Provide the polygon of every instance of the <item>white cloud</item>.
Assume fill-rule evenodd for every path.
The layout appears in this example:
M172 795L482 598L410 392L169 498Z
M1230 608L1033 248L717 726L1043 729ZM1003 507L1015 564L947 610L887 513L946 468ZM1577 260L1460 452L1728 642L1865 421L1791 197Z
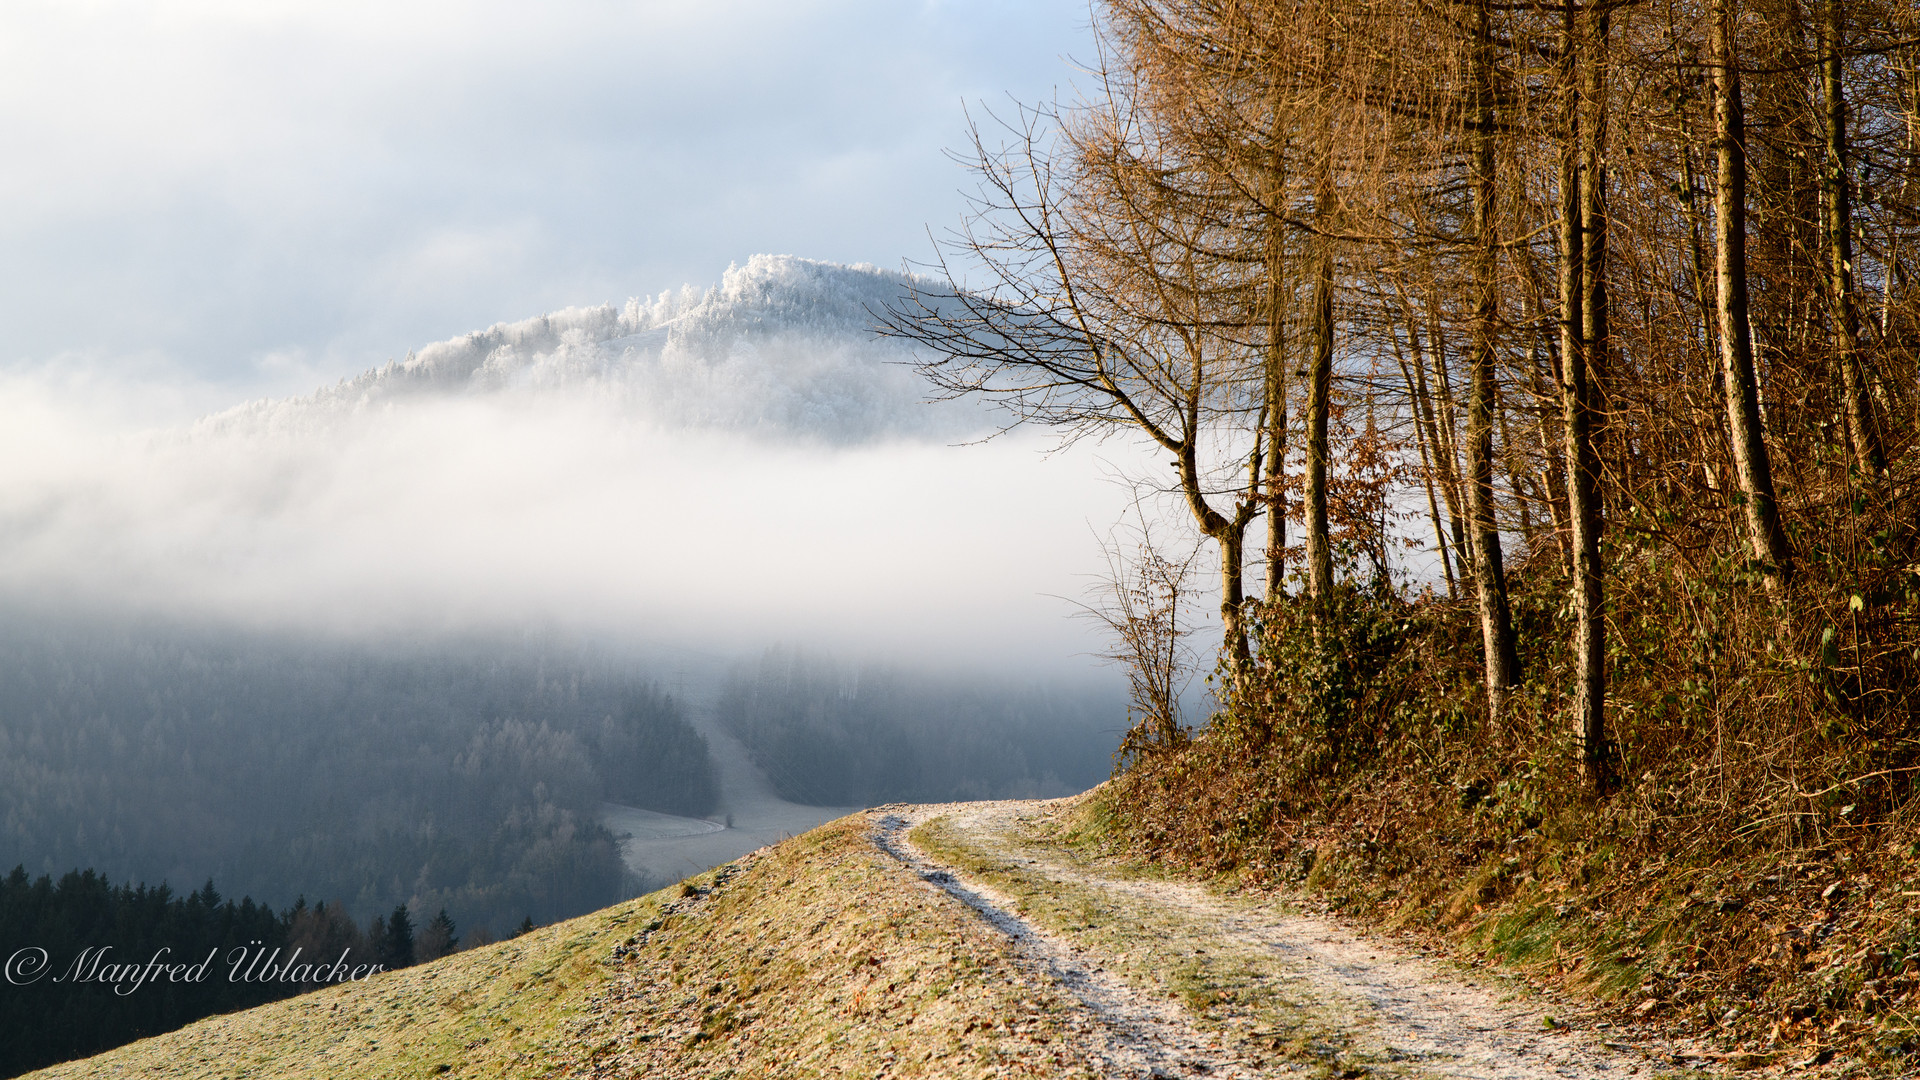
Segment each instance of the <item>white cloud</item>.
M350 632L557 624L597 634L738 647L797 641L926 659L962 656L1070 668L1091 644L1052 594L1073 593L1092 562L1087 522L1114 516L1118 499L1088 458L1044 458L1031 438L962 447L898 438L851 447L773 441L722 429L677 429L640 421L607 398L555 394L434 400L360 415L322 432L128 433L90 422L36 386L0 387L12 466L0 481L0 590L89 607Z

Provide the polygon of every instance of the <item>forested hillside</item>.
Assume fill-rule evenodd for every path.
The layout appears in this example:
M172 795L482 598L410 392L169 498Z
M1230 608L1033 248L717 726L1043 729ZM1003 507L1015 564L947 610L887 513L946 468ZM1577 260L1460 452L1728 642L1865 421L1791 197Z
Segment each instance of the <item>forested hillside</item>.
M937 802L963 799L1052 797L1084 791L1108 775L1125 701L1083 688L1064 688L937 674L881 663L852 664L789 649L772 649L755 664L738 664L723 684L716 705L717 718L739 739L785 799L818 806L867 806L896 801Z
M1825 1053L1843 1042L1892 1059L1920 1047L1908 1010L1920 989L1920 914L1912 888L1920 831L1920 212L1920 19L1907 3L1578 3L1561 6L1240 0L1110 0L1098 7L1101 67L1083 104L1022 110L976 131L977 211L943 255L950 286L893 306L889 329L939 353L923 370L949 393L997 400L1015 422L1152 443L1168 466L1138 478L1148 498L1218 558L1220 711L1197 730L1175 708L1183 613L1199 599L1174 537L1120 568L1108 615L1137 677L1128 769L1104 798L1127 845L1205 871L1308 882L1363 910L1466 933L1483 947L1587 986L1634 1014Z
M225 889L282 907L298 897L344 902L359 919L411 902L416 910L449 909L463 925L503 931L529 915L544 923L634 895L613 836L596 820L602 799L697 817L713 809L717 792L704 740L687 725L676 702L628 666L533 642L453 641L354 645L153 623L87 624L29 612L5 620L0 642L0 850L36 876L90 867L115 878L189 884L214 877Z

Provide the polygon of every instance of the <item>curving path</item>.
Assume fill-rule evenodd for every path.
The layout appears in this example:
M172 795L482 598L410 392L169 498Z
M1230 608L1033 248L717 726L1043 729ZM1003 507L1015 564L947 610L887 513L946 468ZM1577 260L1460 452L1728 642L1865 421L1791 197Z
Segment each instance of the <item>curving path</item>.
M1447 964L1274 903L1216 894L1190 883L1132 877L1038 838L1035 826L1061 810L1060 802L994 802L881 808L873 812L877 847L947 894L971 907L1013 940L1023 956L1082 1002L1089 1050L1115 1077L1413 1076L1492 1080L1652 1077L1689 1058L1701 1063L1710 1056L1699 1051L1626 1040L1521 988L1472 977ZM926 824L938 831L943 860L909 838L909 829ZM1113 921L1126 921L1142 930L1130 938ZM1184 985L1168 978L1171 972L1189 973Z

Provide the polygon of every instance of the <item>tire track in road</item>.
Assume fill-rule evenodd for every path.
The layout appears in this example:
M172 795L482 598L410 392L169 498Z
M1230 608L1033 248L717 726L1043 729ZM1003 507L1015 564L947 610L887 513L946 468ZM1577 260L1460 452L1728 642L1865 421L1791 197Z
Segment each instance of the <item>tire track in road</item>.
M1108 971L1097 958L1087 955L1070 942L1040 928L1015 913L1016 902L981 883L963 881L954 869L934 862L907 840L907 830L934 815L924 812L934 807L900 807L875 810L875 846L917 874L922 880L971 908L1013 942L1025 961L1039 968L1089 1010L1091 1021L1080 1025L1080 1033L1091 1045L1086 1048L1109 1077L1150 1078L1202 1077L1244 1080L1273 1075L1306 1075L1293 1070L1278 1073L1241 1059L1215 1036L1198 1029L1177 1002L1146 994Z

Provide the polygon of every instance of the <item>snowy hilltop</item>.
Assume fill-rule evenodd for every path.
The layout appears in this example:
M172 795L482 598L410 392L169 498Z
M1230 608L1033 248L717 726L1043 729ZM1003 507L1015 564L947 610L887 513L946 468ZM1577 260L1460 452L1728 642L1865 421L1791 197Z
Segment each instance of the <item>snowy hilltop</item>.
M302 398L253 401L201 420L195 432L213 435L299 431L327 427L346 417L399 408L411 400L477 395L592 395L613 401L636 418L667 427L717 428L773 437L851 444L889 437L953 437L985 428L979 409L955 403L926 404L928 388L910 367L915 355L906 344L875 333L876 314L918 283L906 274L784 256L758 255L727 270L718 285L629 300L624 306L574 307L424 346L406 357Z

